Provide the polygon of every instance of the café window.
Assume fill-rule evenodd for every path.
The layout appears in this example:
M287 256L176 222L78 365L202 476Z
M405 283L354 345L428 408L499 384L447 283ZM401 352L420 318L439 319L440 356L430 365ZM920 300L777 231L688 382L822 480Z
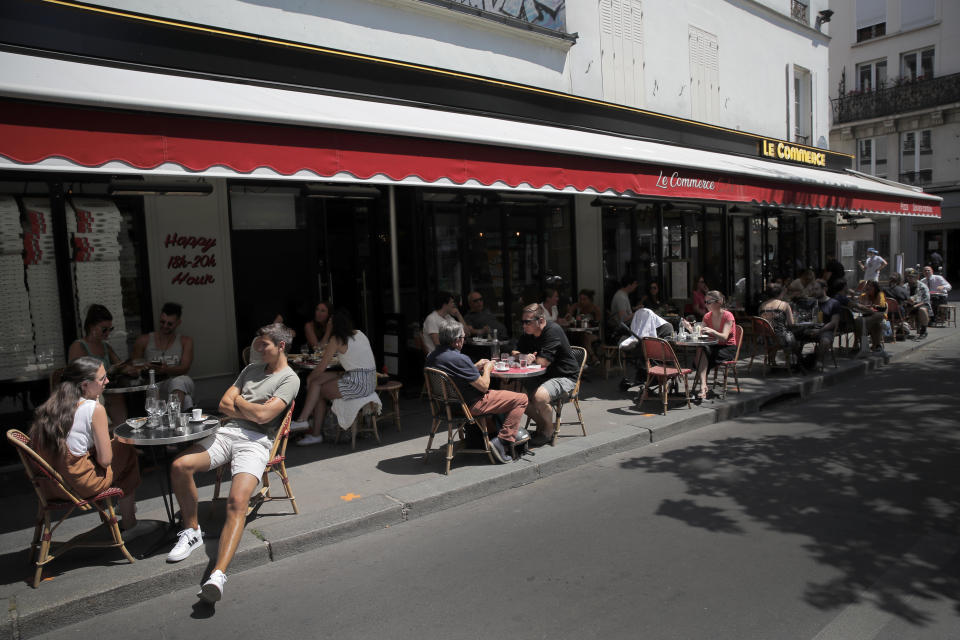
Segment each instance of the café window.
M113 317L109 344L121 359L125 359L143 329L142 317L150 312L151 305L147 273L142 197L106 197L104 185L72 185L64 202L68 254L65 259L55 253L55 209L46 184L20 183L5 194L0 191L0 278L3 282L4 302L4 330L0 336L0 380L21 379L45 379L51 370L66 365L65 341L82 336L82 324L90 304L104 305ZM61 297L57 279L66 271L73 289L67 299ZM61 308L63 304L71 305L77 326L63 327Z
M885 87L887 76L887 63L885 59L859 64L857 66L857 89L862 92L868 92L881 89Z
M933 78L934 72L934 47L922 50L909 52L901 54L901 78L911 81L929 79Z
M857 157L857 161L858 171L879 177L887 177L887 142L885 137L877 137L875 138L867 138L858 140Z
M901 137L900 160L900 181L908 184L919 185L929 184L932 180L932 168L933 160L931 134L931 130L925 130L902 132Z

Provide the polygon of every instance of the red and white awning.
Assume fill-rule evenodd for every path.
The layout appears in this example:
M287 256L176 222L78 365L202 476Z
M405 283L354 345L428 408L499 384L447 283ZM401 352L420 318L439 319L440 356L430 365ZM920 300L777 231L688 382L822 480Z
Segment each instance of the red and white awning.
M8 66L0 82L0 97L0 169L59 170L139 174L245 177L458 186L683 199L766 205L809 210L940 217L941 199L912 187L860 176L607 135L420 108L64 62L0 53L0 65L21 57L21 66ZM83 76L100 84L95 98L72 84ZM68 73L49 78L55 65L73 65Z

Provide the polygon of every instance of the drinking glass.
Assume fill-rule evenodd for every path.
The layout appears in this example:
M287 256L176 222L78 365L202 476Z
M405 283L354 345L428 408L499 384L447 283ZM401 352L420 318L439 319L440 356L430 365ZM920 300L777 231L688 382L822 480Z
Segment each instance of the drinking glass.
M145 409L149 417L149 425L155 425L157 421L157 417L159 414L159 407L158 400L155 398L147 397L145 405Z
M170 421L173 426L176 426L176 422L180 413L181 405L179 398L175 393L171 393L167 401L168 407L168 414L170 417Z

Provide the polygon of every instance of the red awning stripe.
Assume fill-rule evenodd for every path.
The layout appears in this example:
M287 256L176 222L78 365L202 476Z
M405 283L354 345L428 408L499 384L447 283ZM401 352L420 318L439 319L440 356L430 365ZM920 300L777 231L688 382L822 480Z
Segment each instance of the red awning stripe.
M498 184L590 192L710 200L826 210L842 210L939 217L941 208L930 200L780 181L761 180L741 175L696 172L609 159L456 142L326 129L139 113L125 113L73 107L0 101L0 154L16 164L31 165L53 158L63 158L82 167L95 168L117 161L147 172L169 162L198 173L222 166L244 175L266 167L284 176L306 171L324 178L347 172L361 181L381 176L397 181L413 177L428 183L447 180L460 185L472 180L487 186Z

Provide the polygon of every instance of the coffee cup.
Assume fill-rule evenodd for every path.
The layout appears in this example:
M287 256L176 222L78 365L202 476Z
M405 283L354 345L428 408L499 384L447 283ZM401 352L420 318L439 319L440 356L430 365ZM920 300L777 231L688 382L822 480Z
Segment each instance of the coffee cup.
M197 421L201 420L202 416L202 409L198 408L194 408L193 410L192 408L192 420Z

